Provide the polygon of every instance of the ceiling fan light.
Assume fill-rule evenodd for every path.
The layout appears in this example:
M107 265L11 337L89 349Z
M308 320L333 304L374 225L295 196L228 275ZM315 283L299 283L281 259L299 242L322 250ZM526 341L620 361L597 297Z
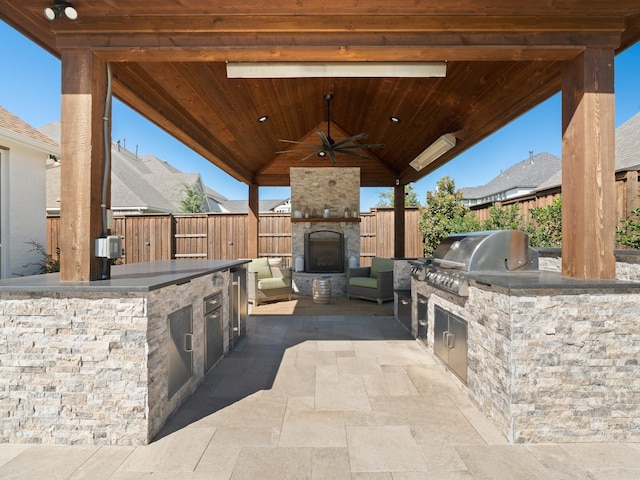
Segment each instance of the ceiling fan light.
M324 151L320 151L317 153L318 157L321 157L322 158L326 156L326 152Z
M440 137L415 158L409 165L417 171L419 171L456 146L456 135L453 133L448 133Z

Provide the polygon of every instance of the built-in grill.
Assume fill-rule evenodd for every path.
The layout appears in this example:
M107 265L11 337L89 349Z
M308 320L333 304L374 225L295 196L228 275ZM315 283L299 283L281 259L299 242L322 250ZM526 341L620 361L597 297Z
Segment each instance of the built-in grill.
M469 280L470 275L476 273L511 274L538 269L538 252L528 246L528 235L524 232L516 230L497 230L454 234L445 238L434 251L433 258L429 261L414 261L412 271L414 277L442 289L460 296L468 296Z

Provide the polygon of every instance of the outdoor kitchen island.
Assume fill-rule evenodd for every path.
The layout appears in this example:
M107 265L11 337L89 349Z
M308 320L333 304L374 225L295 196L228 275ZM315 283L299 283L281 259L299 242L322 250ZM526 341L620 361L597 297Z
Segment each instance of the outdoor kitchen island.
M245 261L173 260L113 266L110 280L86 282L60 282L58 273L0 280L0 442L58 444L140 445L150 442L168 418L195 390L213 364L228 351L233 336L241 334L244 328L243 319L234 315L243 314L242 305L234 305L232 300L243 301L235 292L237 285L242 285Z
M563 277L558 272L532 271L515 274L485 272L467 274L468 292L464 295L455 294L425 280L419 265L412 274L412 293L413 297L412 326L414 335L424 342L430 351L446 351L439 358L457 350L465 363L463 376L454 373L445 360L441 363L450 376L494 423L511 443L544 442L640 442L640 283L624 281L589 281ZM459 338L454 334L455 328L449 328L452 322L464 329ZM438 316L450 322L448 326L438 329Z

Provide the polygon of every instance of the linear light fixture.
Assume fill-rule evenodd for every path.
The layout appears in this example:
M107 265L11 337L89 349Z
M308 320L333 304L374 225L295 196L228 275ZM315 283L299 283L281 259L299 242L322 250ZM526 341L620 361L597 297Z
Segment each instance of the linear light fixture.
M373 77L446 77L446 62L227 62L227 78L305 78L310 77L314 78L329 77Z
M440 137L415 158L410 164L416 171L419 171L456 146L456 134L452 133L448 133Z

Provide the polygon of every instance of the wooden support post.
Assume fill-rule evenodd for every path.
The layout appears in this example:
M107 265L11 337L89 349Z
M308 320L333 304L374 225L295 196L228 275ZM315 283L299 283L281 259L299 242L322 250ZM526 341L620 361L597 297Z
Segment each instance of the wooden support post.
M562 191L563 201L562 224L562 273L566 276L588 279L606 279L615 278L615 258L614 254L616 217L615 178L614 65L614 49L588 49L567 65L562 77Z
M84 281L97 280L102 277L103 261L95 256L95 239L101 236L103 229L102 222L101 195L105 163L103 125L107 79L106 63L98 59L88 50L62 50L61 144L60 232L60 278L64 281Z
M399 184L394 186L394 256L397 258L404 258L405 254L405 185Z
M259 254L259 189L258 185L250 184L249 187L248 201L247 236L247 254L249 258L257 258Z

